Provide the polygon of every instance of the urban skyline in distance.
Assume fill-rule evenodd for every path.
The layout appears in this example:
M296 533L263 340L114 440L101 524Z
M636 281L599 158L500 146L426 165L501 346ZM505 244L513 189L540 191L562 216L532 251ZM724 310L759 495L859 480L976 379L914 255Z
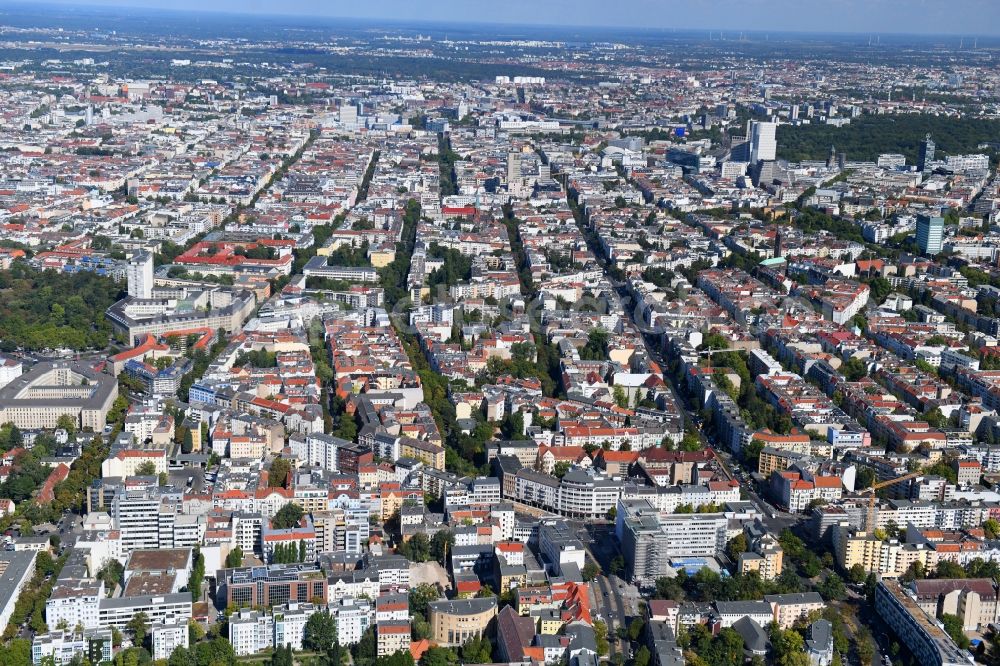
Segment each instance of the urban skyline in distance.
M388 0L375 6L317 0L287 0L277 9L274 4L252 0L217 0L207 3L193 0L47 0L40 6L93 7L132 9L168 9L173 11L222 12L251 15L289 16L419 23L434 22L596 28L640 28L654 30L704 30L736 33L731 39L743 32L776 32L865 34L870 33L935 35L1000 36L1000 4L986 0L956 0L946 3L929 0L691 0L624 0L614 3L614 14L609 15L604 0L541 0L511 0L495 6L461 0L430 0L419 2Z
M1000 666L1000 33L1000 4L978 0L610 0L320 2L316 0L57 0L0 4L0 666Z

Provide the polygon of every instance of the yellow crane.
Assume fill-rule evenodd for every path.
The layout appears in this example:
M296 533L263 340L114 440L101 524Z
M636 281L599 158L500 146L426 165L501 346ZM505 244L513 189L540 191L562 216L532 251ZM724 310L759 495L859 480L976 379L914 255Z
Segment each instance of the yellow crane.
M862 492L870 492L865 525L865 530L870 534L875 530L875 514L876 494L877 490L887 487L924 475L924 473L919 471L906 474L886 481L875 483Z

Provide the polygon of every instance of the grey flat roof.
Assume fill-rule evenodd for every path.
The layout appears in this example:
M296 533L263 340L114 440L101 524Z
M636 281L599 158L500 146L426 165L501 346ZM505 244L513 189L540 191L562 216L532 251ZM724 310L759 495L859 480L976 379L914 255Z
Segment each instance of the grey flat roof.
M185 603L191 603L191 594L187 592L176 593L152 596L150 595L125 597L109 598L101 599L99 603L101 608L125 608L142 605L155 605Z
M83 362L57 361L59 362L43 362L36 365L29 371L15 379L0 390L0 407L55 407L78 406L82 408L98 408L104 404L112 392L117 390L117 381L110 375L100 372ZM17 398L19 393L33 386L50 386L38 383L42 376L54 370L64 368L85 377L91 390L87 398ZM76 384L53 388L80 388Z
M36 555L36 551L0 551L0 562L6 562L6 568L0 576L0 598L9 600L15 596L15 589L24 577L28 569L33 563Z
M442 600L430 602L428 606L432 611L456 615L476 615L497 607L497 601L496 597L481 597L481 598Z

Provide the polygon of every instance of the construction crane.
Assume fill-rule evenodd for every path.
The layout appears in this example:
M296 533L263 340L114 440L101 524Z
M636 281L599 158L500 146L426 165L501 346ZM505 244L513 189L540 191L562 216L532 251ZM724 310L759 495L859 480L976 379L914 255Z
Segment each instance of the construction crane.
M876 483L869 487L863 492L870 492L866 518L865 527L866 532L870 534L875 530L875 515L876 493L877 490L897 484L924 475L924 473L917 471L885 481Z

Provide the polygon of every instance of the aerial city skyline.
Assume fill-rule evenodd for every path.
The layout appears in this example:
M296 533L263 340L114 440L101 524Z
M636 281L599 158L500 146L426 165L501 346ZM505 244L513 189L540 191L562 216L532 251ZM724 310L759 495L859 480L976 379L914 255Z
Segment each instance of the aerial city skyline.
M0 6L0 544L0 666L12 666L965 666L1000 664L1000 9L992 2L803 1L439 2L321 3L65 0Z

